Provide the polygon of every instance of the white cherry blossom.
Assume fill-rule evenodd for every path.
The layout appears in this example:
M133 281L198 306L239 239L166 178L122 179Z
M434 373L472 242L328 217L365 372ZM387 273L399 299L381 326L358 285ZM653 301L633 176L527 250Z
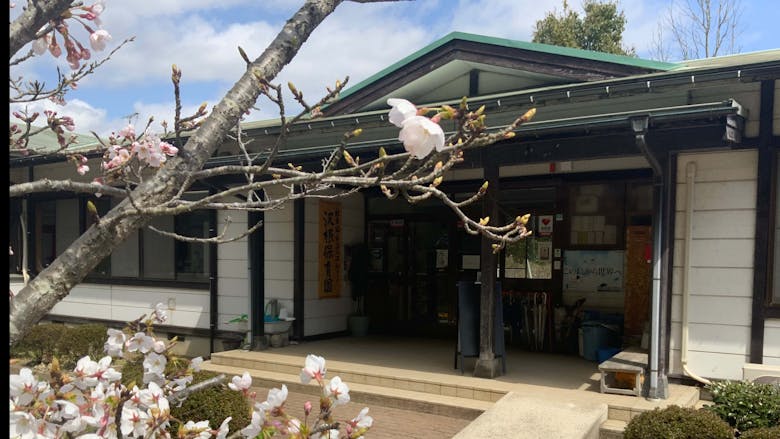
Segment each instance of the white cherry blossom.
M400 128L405 120L417 114L417 107L406 99L391 98L386 101L392 108L389 113L389 121Z
M123 331L118 330L111 328L107 329L108 339L104 345L104 349L109 356L116 357L120 357L124 350L124 345L127 338Z
M329 384L325 387L326 396L333 398L333 402L334 406L343 405L350 401L349 390L348 386L341 381L340 377L336 376L330 380Z
M300 375L301 382L304 384L308 384L312 378L320 383L326 374L325 359L322 357L311 354L306 356L304 368L302 368Z
M431 153L434 149L440 151L444 145L444 133L440 125L428 118L423 116L412 116L404 121L399 135L399 139L404 145L405 150L409 152L412 156L418 159L422 159Z
M248 390L251 386L252 382L252 378L248 372L244 372L242 376L234 376L231 381L228 385L229 388L236 391L243 391Z

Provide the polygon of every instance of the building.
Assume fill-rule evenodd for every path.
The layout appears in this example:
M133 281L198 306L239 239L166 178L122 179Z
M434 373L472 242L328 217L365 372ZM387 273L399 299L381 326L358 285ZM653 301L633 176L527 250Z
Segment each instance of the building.
M339 101L324 109L325 117L298 123L277 160L315 167L347 131L360 126L365 132L348 150L369 159L380 147L399 148L396 128L387 122L387 97L403 97L417 104L457 103L465 95L473 108L485 104L490 127L500 127L534 106L536 118L517 129L515 138L466 154L464 163L447 175L441 187L457 200L470 195L487 179L491 184L490 203L474 207L471 214L507 218L532 213L533 237L493 258L447 208L436 202L416 204L389 200L370 190L328 203L315 199L300 200L261 214L238 212L199 213L157 220L158 228L206 236L229 216L235 233L263 219L263 232L229 244L214 246L167 241L144 230L119 249L50 313L54 320L91 319L122 323L148 311L153 302L167 303L171 312L169 333L181 336L197 351L222 349L221 340L238 329L227 321L248 311L256 335L266 306L273 298L296 317L292 331L297 339L343 334L354 308L345 266L355 243L367 243L369 283L365 303L372 331L430 337L456 337L458 282L492 278L493 267L501 286L507 336L529 333L523 321L512 317L511 304L545 299L549 313L540 349L572 350L572 334L556 328L555 305L572 309L584 299L585 316L608 316L621 325L625 338L636 342L649 335L651 380L697 376L718 379L740 379L745 363L780 364L780 274L780 224L780 192L778 188L780 113L774 102L779 95L780 49L673 64L454 32L344 91ZM44 265L90 224L83 207L86 199L59 195L11 201L12 225L21 212L30 235L31 269ZM43 157L11 157L11 181L20 182L40 176L72 178L72 167ZM321 221L325 214L340 216L338 251L329 262L322 259ZM278 121L249 123L244 127L258 149L270 144L278 133ZM209 165L241 162L235 144L225 143ZM330 286L323 290L320 268L326 262L340 265ZM230 186L235 181L211 181L212 188ZM108 209L112 200L100 198L98 209Z

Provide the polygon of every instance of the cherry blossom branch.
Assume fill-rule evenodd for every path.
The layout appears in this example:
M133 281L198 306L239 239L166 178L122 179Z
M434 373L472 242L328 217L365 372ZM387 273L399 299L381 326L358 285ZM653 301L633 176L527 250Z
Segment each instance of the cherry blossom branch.
M26 103L33 102L45 99L54 99L58 101L62 101L65 94L75 88L77 83L85 77L95 72L95 70L111 59L112 56L126 44L135 40L135 37L129 37L123 41L103 58L101 60L81 65L78 70L67 75L63 74L59 68L57 68L57 85L50 89L46 90L46 83L36 80L24 82L23 77L15 78L9 78L9 88L17 94L9 97L9 103Z
M228 219L223 229L219 234L213 237L205 238L199 238L161 230L151 225L147 225L147 228L163 236L169 237L180 241L194 243L219 244L233 242L241 239L253 233L262 227L264 221L259 221L249 229L234 237L225 239L230 223Z

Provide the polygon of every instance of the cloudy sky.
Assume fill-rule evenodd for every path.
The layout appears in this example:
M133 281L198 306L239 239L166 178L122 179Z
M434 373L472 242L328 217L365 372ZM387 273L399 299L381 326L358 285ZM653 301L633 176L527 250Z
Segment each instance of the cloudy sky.
M127 124L128 116L135 115L139 127L153 114L156 121L173 119L173 92L170 83L171 63L183 70L182 91L185 110L192 111L204 101L213 106L243 72L244 64L237 51L239 45L253 58L260 54L289 17L302 4L302 0L106 0L106 10L102 16L103 25L113 36L109 50L127 37L136 37L94 74L80 82L78 90L69 94L67 105L55 110L73 117L79 132L95 131L106 134ZM293 62L284 69L276 83L292 81L313 101L338 79L348 76L352 85L454 30L526 41L531 40L535 22L548 11L561 8L562 0L416 0L391 3L365 4L344 2L312 35ZM742 52L780 48L780 32L775 28L780 21L780 9L774 0L742 0L742 31L739 42ZM620 0L619 6L627 17L624 45L634 47L641 58L651 58L652 37L670 0ZM66 62L45 55L11 69L11 75L34 79L50 80L57 64L64 71L70 71ZM274 108L262 99L248 121L275 117ZM56 107L52 102L35 103L35 110ZM81 41L87 43L86 34L74 28ZM573 8L579 9L579 0L569 0Z

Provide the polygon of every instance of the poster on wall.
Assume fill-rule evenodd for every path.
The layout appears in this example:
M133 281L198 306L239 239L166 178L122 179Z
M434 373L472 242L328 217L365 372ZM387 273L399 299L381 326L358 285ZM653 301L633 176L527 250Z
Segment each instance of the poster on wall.
M325 201L319 201L319 212L318 259L319 263L318 278L318 298L332 298L339 297L341 292L342 274L341 250L342 244L341 234L342 226L342 217L341 204L337 202Z
M538 218L537 236L548 236L552 235L553 231L553 215L540 215Z
M563 276L563 291L594 292L618 292L623 290L624 251L574 250L568 250L564 252Z

